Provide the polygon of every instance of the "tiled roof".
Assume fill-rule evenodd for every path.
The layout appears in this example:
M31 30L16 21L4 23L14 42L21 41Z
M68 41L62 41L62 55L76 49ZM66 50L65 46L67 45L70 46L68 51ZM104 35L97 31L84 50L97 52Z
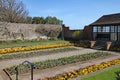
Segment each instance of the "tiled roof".
M120 13L118 13L116 14L104 15L97 20L91 24L89 25L105 25L116 24L120 24Z

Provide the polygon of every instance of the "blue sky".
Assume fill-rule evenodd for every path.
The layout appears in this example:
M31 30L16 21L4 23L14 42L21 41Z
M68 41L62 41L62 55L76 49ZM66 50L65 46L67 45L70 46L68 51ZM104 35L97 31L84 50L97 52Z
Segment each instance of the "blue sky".
M120 0L22 0L24 4L25 4L28 11L29 11L29 15L33 17L36 16L44 16L42 17L50 16L54 16L62 20L64 21L62 22L71 28L69 29L83 29L85 25L88 25L96 20L103 15L109 14L120 13Z

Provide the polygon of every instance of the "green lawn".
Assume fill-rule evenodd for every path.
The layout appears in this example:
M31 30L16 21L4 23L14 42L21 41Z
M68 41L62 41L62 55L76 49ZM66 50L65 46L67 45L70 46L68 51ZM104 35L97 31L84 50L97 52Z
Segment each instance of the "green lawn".
M12 41L8 42L10 41L6 42L1 42L0 44L0 48L10 47L23 46L27 46L40 45L44 45L58 43L66 42L68 41L60 40L47 40L45 41Z
M106 71L99 73L89 77L84 78L81 80L118 80L116 78L117 76L115 72L116 72L120 71L120 65L119 67L110 69Z

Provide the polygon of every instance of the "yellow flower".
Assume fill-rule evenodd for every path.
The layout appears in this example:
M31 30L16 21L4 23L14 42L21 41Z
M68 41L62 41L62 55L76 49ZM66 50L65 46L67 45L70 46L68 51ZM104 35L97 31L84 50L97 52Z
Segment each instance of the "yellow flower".
M56 80L65 80L65 78L63 77L58 77L58 79Z
M72 73L75 75L79 74L75 71Z
M88 70L86 68L82 70L82 72L85 76L86 75L88 74Z
M43 49L54 48L68 46L72 46L74 44L68 43L58 43L60 44L56 44L42 45L33 46L23 47L18 47L10 48L0 49L0 54L2 54L14 52L26 51L35 50Z

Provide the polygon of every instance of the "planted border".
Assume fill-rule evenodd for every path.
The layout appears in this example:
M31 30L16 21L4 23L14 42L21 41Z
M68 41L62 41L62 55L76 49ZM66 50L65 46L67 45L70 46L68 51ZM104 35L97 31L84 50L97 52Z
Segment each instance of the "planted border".
M75 63L80 61L84 61L89 60L93 58L97 58L103 56L107 56L111 54L104 52L95 52L93 53L85 54L72 56L68 57L61 58L52 60L41 61L39 62L34 62L35 66L36 64L36 69L43 70L41 69L51 68L56 66L67 65L65 64ZM22 73L30 71L29 70L28 68L30 67L26 64L22 65L21 63L19 66L18 64L19 69L19 73ZM13 66L5 69L12 75L15 74L15 67L17 66Z
M60 44L56 44L42 45L32 46L24 47L20 47L6 48L0 49L0 54L4 54L8 53L19 52L27 51L38 50L43 49L56 48L60 47L73 46L73 44L69 43L58 43Z
M104 69L110 67L114 65L120 64L120 58L113 60L106 62L105 62L98 64L88 66L84 68L81 68L77 70L71 72L67 72L62 74L59 74L55 76L51 77L47 77L43 79L37 79L40 80L71 80L71 79L81 75L86 75L92 72L93 72ZM119 78L119 77L118 76L118 78Z
M45 50L39 51L25 52L20 53L8 54L4 54L0 56L0 60L9 59L22 58L30 57L42 55L53 54L60 52L66 52L70 51L77 50L77 48L69 47L61 47L63 48L58 48Z

